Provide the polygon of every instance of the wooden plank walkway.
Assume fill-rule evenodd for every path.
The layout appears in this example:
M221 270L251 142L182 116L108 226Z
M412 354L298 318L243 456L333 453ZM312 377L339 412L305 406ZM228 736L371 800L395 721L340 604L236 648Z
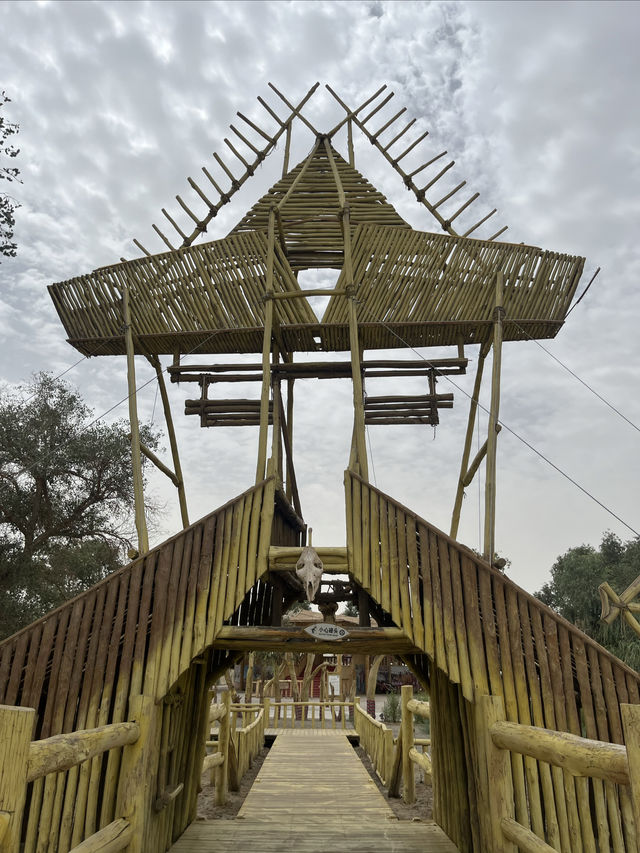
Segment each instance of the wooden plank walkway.
M288 849L301 853L325 853L328 849L346 853L458 853L457 849L438 826L431 822L399 821L342 732L328 730L305 731L293 729L279 733L236 819L230 820L198 821L192 824L171 849L175 853L278 853Z

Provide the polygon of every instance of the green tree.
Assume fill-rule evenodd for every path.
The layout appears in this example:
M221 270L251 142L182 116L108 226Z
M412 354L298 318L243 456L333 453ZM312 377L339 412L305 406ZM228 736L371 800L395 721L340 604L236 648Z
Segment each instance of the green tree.
M0 113L0 181L13 182L21 182L19 169L15 166L9 164L20 152L9 140L18 133L19 125L9 121ZM15 257L17 246L13 239L13 231L15 223L14 211L19 207L18 202L3 189L0 193L0 256ZM0 109L11 100L3 91L0 97Z
M598 586L607 580L617 592L622 593L640 573L640 540L636 539L625 543L612 533L606 532L598 549L588 545L582 545L570 549L556 560L551 571L551 581L543 586L536 596L632 667L640 669L640 638L619 618L610 626L600 621L601 607Z
M32 383L0 394L0 636L8 635L103 578L120 564L132 535L133 494L128 421L109 425L92 421L92 413L74 390L45 374L39 374ZM145 427L143 439L148 446L157 447L157 438Z

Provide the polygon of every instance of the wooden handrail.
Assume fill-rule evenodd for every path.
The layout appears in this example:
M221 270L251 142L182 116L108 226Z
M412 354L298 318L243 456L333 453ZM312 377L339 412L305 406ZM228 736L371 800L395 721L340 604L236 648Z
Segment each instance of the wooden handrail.
M494 744L500 748L532 757L562 768L575 776L586 776L599 778L619 784L629 784L629 773L626 748L622 745L591 740L567 733L505 721L498 721L491 726L490 733Z
M131 826L129 821L122 818L113 821L97 832L90 836L70 851L70 853L101 853L101 851L109 851L109 853L116 853L126 848L132 840L133 835Z
M136 742L140 734L139 725L134 722L123 722L92 729L79 731L58 735L31 743L29 751L27 781L30 782L49 773L63 771L113 748L125 746Z

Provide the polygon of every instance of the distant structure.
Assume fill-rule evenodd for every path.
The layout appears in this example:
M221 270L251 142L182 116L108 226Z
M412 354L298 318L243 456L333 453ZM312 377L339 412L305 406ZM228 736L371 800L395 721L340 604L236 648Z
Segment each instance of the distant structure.
M385 86L353 110L327 86L341 114L335 126L318 132L306 112L316 84L296 106L272 86L281 107L259 98L265 122L238 113L242 130L232 125L226 160L216 153L200 184L189 178L192 201L177 197L181 220L162 210L176 235L170 237L153 225L166 250L122 261L49 287L70 343L85 355L127 357L138 549L133 561L78 598L0 644L0 704L35 708L35 738L143 719L131 760L114 749L76 767L39 777L31 771L30 787L5 820L11 850L68 852L103 826L128 832L138 852L166 850L193 820L210 711L208 687L247 650L400 656L430 693L434 818L460 851L516 851L513 838L534 835L521 850L637 851L636 823L622 732L632 730L625 706L640 704L640 676L493 568L502 342L552 338L561 330L583 271L584 258L498 241L505 228L490 233L491 212L471 216L478 192L459 202L465 182L448 182L454 163L419 151L426 138L392 106ZM329 614L344 600L358 604L359 622L340 640L281 623L284 611L306 594L294 570L308 539L293 458L294 386L305 378L350 378L353 388L353 434L344 476L347 546L312 543L324 570L317 599ZM370 484L366 442L368 424L436 424L454 396L438 390L439 377L465 373L469 346L478 348L479 357L449 536ZM186 401L186 414L199 416L201 427L257 426L256 478L240 496L191 525L164 377L163 355L171 381L192 383L200 392ZM373 145L444 233L414 230L355 166L358 137ZM145 521L141 466L144 454L177 485L184 530L150 551ZM144 356L155 366L173 454L171 468L140 442L136 401L135 356ZM282 175L225 236L206 243L202 236L280 142ZM484 559L456 541L463 494L481 465L486 465ZM588 779L562 750L585 736L602 741L610 774ZM472 460L471 450L484 364L492 349L491 408L486 442ZM511 725L552 729L545 754L504 746ZM337 270L334 288L303 289L306 270ZM225 398L222 387L250 381L261 390L252 399ZM289 166L294 133L307 134L311 150L299 165ZM450 347L447 357L406 359L406 349ZM367 381L391 379L386 396L367 395ZM402 377L419 377L425 386L421 395L404 392ZM219 364L215 355L254 354L254 360ZM309 299L329 297L320 320ZM380 349L398 350L399 358L374 358ZM323 356L343 351L341 362ZM507 733L496 747L497 730Z

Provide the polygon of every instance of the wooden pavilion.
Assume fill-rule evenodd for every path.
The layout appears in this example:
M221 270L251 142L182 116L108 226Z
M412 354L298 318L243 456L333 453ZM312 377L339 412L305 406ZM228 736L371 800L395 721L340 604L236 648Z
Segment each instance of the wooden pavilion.
M640 704L640 676L494 568L495 482L502 342L554 337L561 328L578 286L585 259L498 240L504 228L482 240L472 236L490 214L456 232L479 194L457 203L464 181L441 195L452 163L439 167L441 154L404 169L405 157L419 150L426 134L409 143L414 120L396 125L405 110L390 116L385 87L354 110L327 88L345 114L333 128L319 133L303 112L316 86L295 106L272 86L287 111L284 116L261 98L271 125L263 127L239 112L243 127L225 141L236 166L214 155L219 175L203 168L207 189L188 179L197 205L178 198L184 222L166 213L180 245L153 226L167 250L114 264L49 287L71 344L87 356L127 355L139 549L132 562L87 592L0 644L0 703L35 709L35 739L140 718L144 736L135 814L120 783L127 763L117 749L77 766L30 781L25 801L6 824L15 850L67 852L125 815L132 832L126 850L164 851L192 822L209 712L208 685L245 650L336 651L336 643L314 639L296 627L282 627L282 613L302 593L291 577L307 531L297 487L293 455L294 384L298 378L349 377L353 386L353 439L345 479L346 546L318 547L332 596L358 601L361 622L339 645L348 654L394 653L402 657L431 692L434 818L461 851L516 851L496 822L495 783L485 697L498 697L507 721L623 745L626 719L620 704ZM479 347L479 360L449 536L369 483L365 427L370 424L437 423L454 396L437 390L438 378L466 372L468 346ZM544 846L521 849L569 851L639 851L633 797L621 777L586 778L541 759L511 754L512 814ZM170 356L170 381L197 384L200 396L186 401L186 414L197 414L202 426L259 426L255 484L224 506L191 525L160 356ZM445 232L415 231L356 167L354 136L359 133L374 146ZM185 529L149 550L140 467L144 453L169 476L178 489ZM139 442L134 357L143 355L155 365L168 427L174 468L164 464ZM282 176L226 236L207 243L198 238L283 138ZM484 558L456 541L463 492L482 463L486 466ZM471 443L485 358L493 350L491 414L486 444L472 461ZM423 376L426 394L366 395L367 378ZM434 347L452 347L448 358L365 359L366 350ZM297 278L300 270L339 269L334 289L303 290ZM255 399L224 399L218 392L222 384L248 381L261 388ZM296 127L311 136L311 152L292 169L289 158ZM183 363L183 356L230 354L256 354L254 361ZM320 294L330 297L322 319L318 320L307 299ZM323 353L345 352L345 361L323 360Z

